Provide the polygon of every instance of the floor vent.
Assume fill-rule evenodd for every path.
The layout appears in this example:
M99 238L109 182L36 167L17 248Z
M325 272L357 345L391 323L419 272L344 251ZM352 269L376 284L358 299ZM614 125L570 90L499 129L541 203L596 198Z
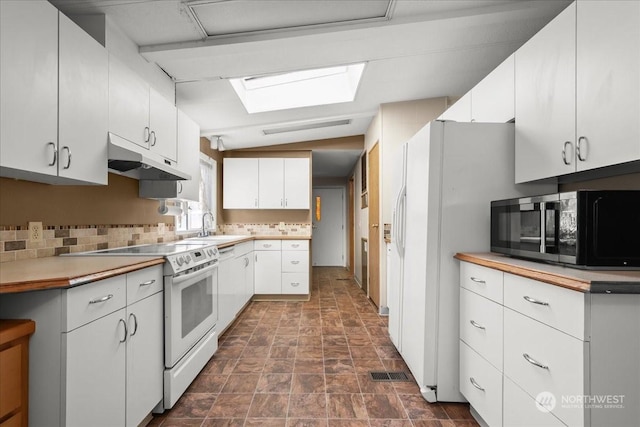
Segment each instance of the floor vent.
M368 373L373 381L382 382L382 381L386 382L395 381L410 381L409 377L407 376L405 372L388 372L376 371L372 371Z

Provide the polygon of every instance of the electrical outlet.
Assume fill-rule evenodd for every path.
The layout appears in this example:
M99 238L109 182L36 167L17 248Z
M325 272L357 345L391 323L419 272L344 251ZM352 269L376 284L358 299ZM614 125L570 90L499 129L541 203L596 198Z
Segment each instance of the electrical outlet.
M280 231L284 231L285 229L285 223L281 221L279 224L279 229Z
M28 226L29 228L29 240L33 242L38 242L43 240L43 229L42 222L29 222Z

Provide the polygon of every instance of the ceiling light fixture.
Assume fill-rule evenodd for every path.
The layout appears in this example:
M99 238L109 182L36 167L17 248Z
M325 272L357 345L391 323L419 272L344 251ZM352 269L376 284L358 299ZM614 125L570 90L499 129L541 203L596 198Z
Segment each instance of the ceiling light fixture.
M365 65L365 63L359 63L318 69L302 70L277 74L229 79L230 83L240 99L248 113L253 113L282 110L286 109L348 102L352 102L355 98Z
M225 151L225 146L224 148L223 140L221 136L213 135L210 138L210 145L211 149L217 150L220 151Z
M307 130L317 129L336 126L347 125L351 123L351 119L341 119L343 120L338 120L323 122L312 123L276 128L265 129L262 131L264 135L269 135L289 132Z

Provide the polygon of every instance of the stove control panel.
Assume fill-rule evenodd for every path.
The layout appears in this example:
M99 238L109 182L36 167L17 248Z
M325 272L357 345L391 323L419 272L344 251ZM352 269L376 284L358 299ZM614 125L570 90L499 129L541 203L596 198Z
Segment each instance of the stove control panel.
M187 251L182 253L170 255L166 256L167 263L165 266L166 274L176 274L197 266L214 261L217 261L219 253L217 246L206 246L201 248Z

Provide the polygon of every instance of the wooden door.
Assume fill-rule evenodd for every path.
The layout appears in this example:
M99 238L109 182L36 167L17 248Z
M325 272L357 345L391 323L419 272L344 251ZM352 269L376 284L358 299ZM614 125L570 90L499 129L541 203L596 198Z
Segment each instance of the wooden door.
M369 296L376 306L380 308L380 272L379 268L380 256L380 234L379 187L379 145L377 142L368 154L369 176L369 235L368 239L369 245L368 255L369 275Z
M355 185L354 178L353 176L349 179L348 186L348 246L349 244L348 253L349 251L348 260L348 265L349 271L352 276L355 274L355 223L354 207L355 197Z

